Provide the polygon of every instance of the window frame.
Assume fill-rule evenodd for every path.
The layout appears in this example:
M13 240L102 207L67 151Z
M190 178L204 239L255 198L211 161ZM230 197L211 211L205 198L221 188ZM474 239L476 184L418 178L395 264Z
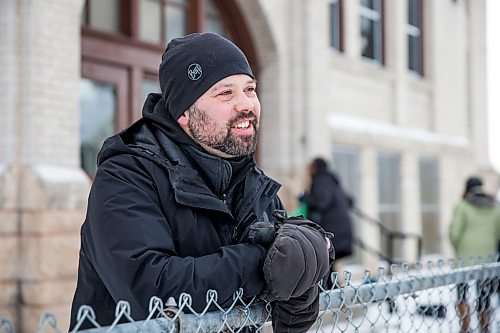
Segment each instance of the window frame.
M88 25L83 22L81 28L82 39L89 36L115 43L156 51L161 55L165 48L166 44L162 42L157 43L141 40L139 28L139 17L140 0L120 0L121 9L120 16L120 33L115 33L97 30ZM258 60L253 44L253 40L251 35L245 24L241 24L245 20L236 3L232 1L220 0L213 0L213 2L219 10L223 24L229 32L233 40L244 52L254 72L258 72L260 66ZM205 12L206 0L189 0L189 7L187 27L187 34L200 31L204 31L205 23ZM88 21L88 8L84 5L82 16L87 23Z
M329 46L330 48L339 52L344 52L344 44L343 31L344 27L343 10L344 6L343 1L345 0L330 0L328 5L329 19ZM336 4L336 12L334 13L334 7ZM334 20L334 16L335 15L337 20Z
M359 205L361 190L360 178L361 174L360 168L361 158L361 152L359 148L346 145L335 145L332 150L332 165L334 173L341 179L342 188L348 192ZM347 172L338 164L341 159L345 162L352 163ZM354 171L354 174L349 173ZM353 178L349 177L353 175Z
M168 42L166 34L167 34L166 24L167 20L166 21L166 16L167 4L177 8L181 8L186 10L186 20L184 28L187 34L190 32L190 21L192 21L193 14L192 13L193 10L191 5L189 3L185 4L180 4L175 1L171 0L157 0L160 2L161 10L160 9L161 15L160 19L161 31L160 42L165 44Z
M331 153L333 171L339 179L343 191L350 195L353 200L353 205L360 207L362 206L361 197L361 183L360 179L361 175L361 151L358 147L340 144L335 144ZM360 219L357 215L353 214L351 217L352 221L352 227L355 235L359 234L362 227ZM361 264L362 258L361 251L355 246L353 253L348 260L349 262Z
M87 79L104 84L112 86L114 89L116 100L114 123L115 129L121 129L126 128L131 121L130 113L126 112L121 112L121 110L129 110L129 88L127 84L128 79L128 75L125 69L115 68L107 66L102 64L89 61L82 62L81 77ZM95 174L87 174L92 180L95 176ZM81 140L79 138L80 143L81 145Z
M384 19L385 15L384 0L373 0L375 9L373 9L363 6L362 0L360 0L359 7L359 23L361 28L361 22L363 18L379 23L378 25L379 29L374 29L373 34L373 42L374 54L375 58L373 58L363 55L363 51L360 47L360 54L362 59L369 62L379 65L385 65L385 54L384 39L385 31ZM360 39L362 36L362 29L360 29Z
M401 186L402 176L402 172L401 155L397 152L393 152L379 151L377 154L377 193L378 198L377 205L378 215L380 222L390 230L394 232L401 230L402 224L403 194ZM394 185L394 198L397 198L397 201L383 201L381 193L383 189L382 178L382 170L387 170L381 168L381 163L383 159L390 160L395 162L395 170L391 177L388 177L391 181L390 185ZM394 256L398 249L400 249L401 243L399 240L391 244L389 239L385 237L380 237L380 245L383 252L390 256ZM382 218L383 214L394 214L394 221L389 222Z
M408 71L416 75L420 76L424 76L424 53L423 49L424 45L423 22L423 0L407 0L408 12L407 10L408 15L405 26L405 32L407 39L407 49L408 53L407 62L407 67ZM410 36L418 39L418 51L416 56L418 57L418 69L411 68L412 65L410 61L411 54L410 53ZM418 1L418 17L419 19L417 23L420 26L416 26L410 23L410 9L413 8L410 4L411 1Z
M418 161L419 182L420 194L419 200L420 208L420 216L422 223L422 233L423 239L422 250L424 254L438 253L442 250L441 246L440 237L441 237L439 228L441 213L440 207L441 207L439 194L440 184L439 159L432 157L420 157ZM423 182L423 169L426 165L431 165L435 172L433 175L433 184L437 183L436 190L437 193L436 198L436 202L429 202L424 199ZM437 244L431 244L429 247L428 240L425 233L426 226L424 224L424 215L431 214L435 216L437 222L435 226L438 235Z

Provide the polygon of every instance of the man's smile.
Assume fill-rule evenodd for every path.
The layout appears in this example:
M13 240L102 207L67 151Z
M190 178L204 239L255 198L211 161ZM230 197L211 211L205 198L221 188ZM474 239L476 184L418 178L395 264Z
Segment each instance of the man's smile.
M250 120L244 120L232 126L234 128L245 129L249 127L250 125Z

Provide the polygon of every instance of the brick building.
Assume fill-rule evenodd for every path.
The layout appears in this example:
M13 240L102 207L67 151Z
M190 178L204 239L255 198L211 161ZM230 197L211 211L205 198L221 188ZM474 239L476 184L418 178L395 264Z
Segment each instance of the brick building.
M446 233L453 206L460 194L464 178L471 173L482 173L492 182L497 180L488 160L487 143L485 41L485 1L449 0L322 0L318 1L172 0L55 0L7 0L0 3L0 315L14 319L19 332L33 331L43 310L55 312L62 328L67 324L71 299L75 283L80 227L84 217L87 196L94 170L95 155L103 138L125 127L139 117L145 94L158 89L157 68L166 42L175 36L197 31L214 31L230 37L246 52L258 78L263 118L258 159L264 170L283 184L282 196L290 209L296 204L295 197L304 185L305 164L318 154L330 159L359 206L370 215L380 218L391 229L424 235L424 253L451 254ZM374 227L359 225L360 238L375 248L383 247ZM400 248L402 258L413 260L416 254L413 246L403 244ZM360 254L359 259L368 266L377 261L369 254Z

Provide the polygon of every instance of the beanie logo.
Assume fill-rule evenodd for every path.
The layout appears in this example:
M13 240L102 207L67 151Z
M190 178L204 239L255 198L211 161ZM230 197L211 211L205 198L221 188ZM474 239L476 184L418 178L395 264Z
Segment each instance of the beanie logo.
M202 67L197 63L193 63L188 67L187 74L189 79L195 81L200 79L202 75Z

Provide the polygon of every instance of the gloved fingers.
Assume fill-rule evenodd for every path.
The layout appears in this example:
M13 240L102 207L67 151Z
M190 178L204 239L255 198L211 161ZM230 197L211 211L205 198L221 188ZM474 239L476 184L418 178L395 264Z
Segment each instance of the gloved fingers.
M266 286L261 296L268 301L287 300L292 296L302 278L306 275L311 275L312 270L308 269L307 262L303 249L298 240L293 237L293 233L287 225L281 228L277 237L271 246L265 259L263 267L264 277L266 282Z
M274 332L306 332L313 325L317 318L319 311L319 297L318 286L316 285L307 290L303 295L291 298L287 301L277 301L272 304L272 319Z
M329 271L329 265L327 245L325 239L321 233L314 229L298 225L286 224L282 226L265 259L263 269L266 282L266 287L261 296L268 301L283 300L302 295L307 290L318 283Z
M323 228L316 223L310 220L303 217L297 216L295 217L290 217L285 220L285 223L288 224L307 226L309 226L318 230L322 230L324 232Z
M316 268L316 274L314 279L316 283L329 273L329 269L330 265L328 245L327 241L324 234L312 228L305 226L302 232L311 244L312 250L314 248L317 267Z
M275 303L280 304L281 307L286 309L295 313L301 313L312 304L316 299L319 294L319 289L318 284L315 284L301 295L292 297L286 301L278 301Z
M317 231L324 235L325 239L328 244L328 240L332 245L329 249L329 257L330 265L334 263L335 259L335 251L334 234L330 232L325 231L322 227L315 223L307 219L300 217L291 217L286 220L286 223L308 227Z
M250 243L264 245L262 246L268 247L274 241L276 234L276 229L274 224L267 222L256 222L249 227L245 235L244 240Z

